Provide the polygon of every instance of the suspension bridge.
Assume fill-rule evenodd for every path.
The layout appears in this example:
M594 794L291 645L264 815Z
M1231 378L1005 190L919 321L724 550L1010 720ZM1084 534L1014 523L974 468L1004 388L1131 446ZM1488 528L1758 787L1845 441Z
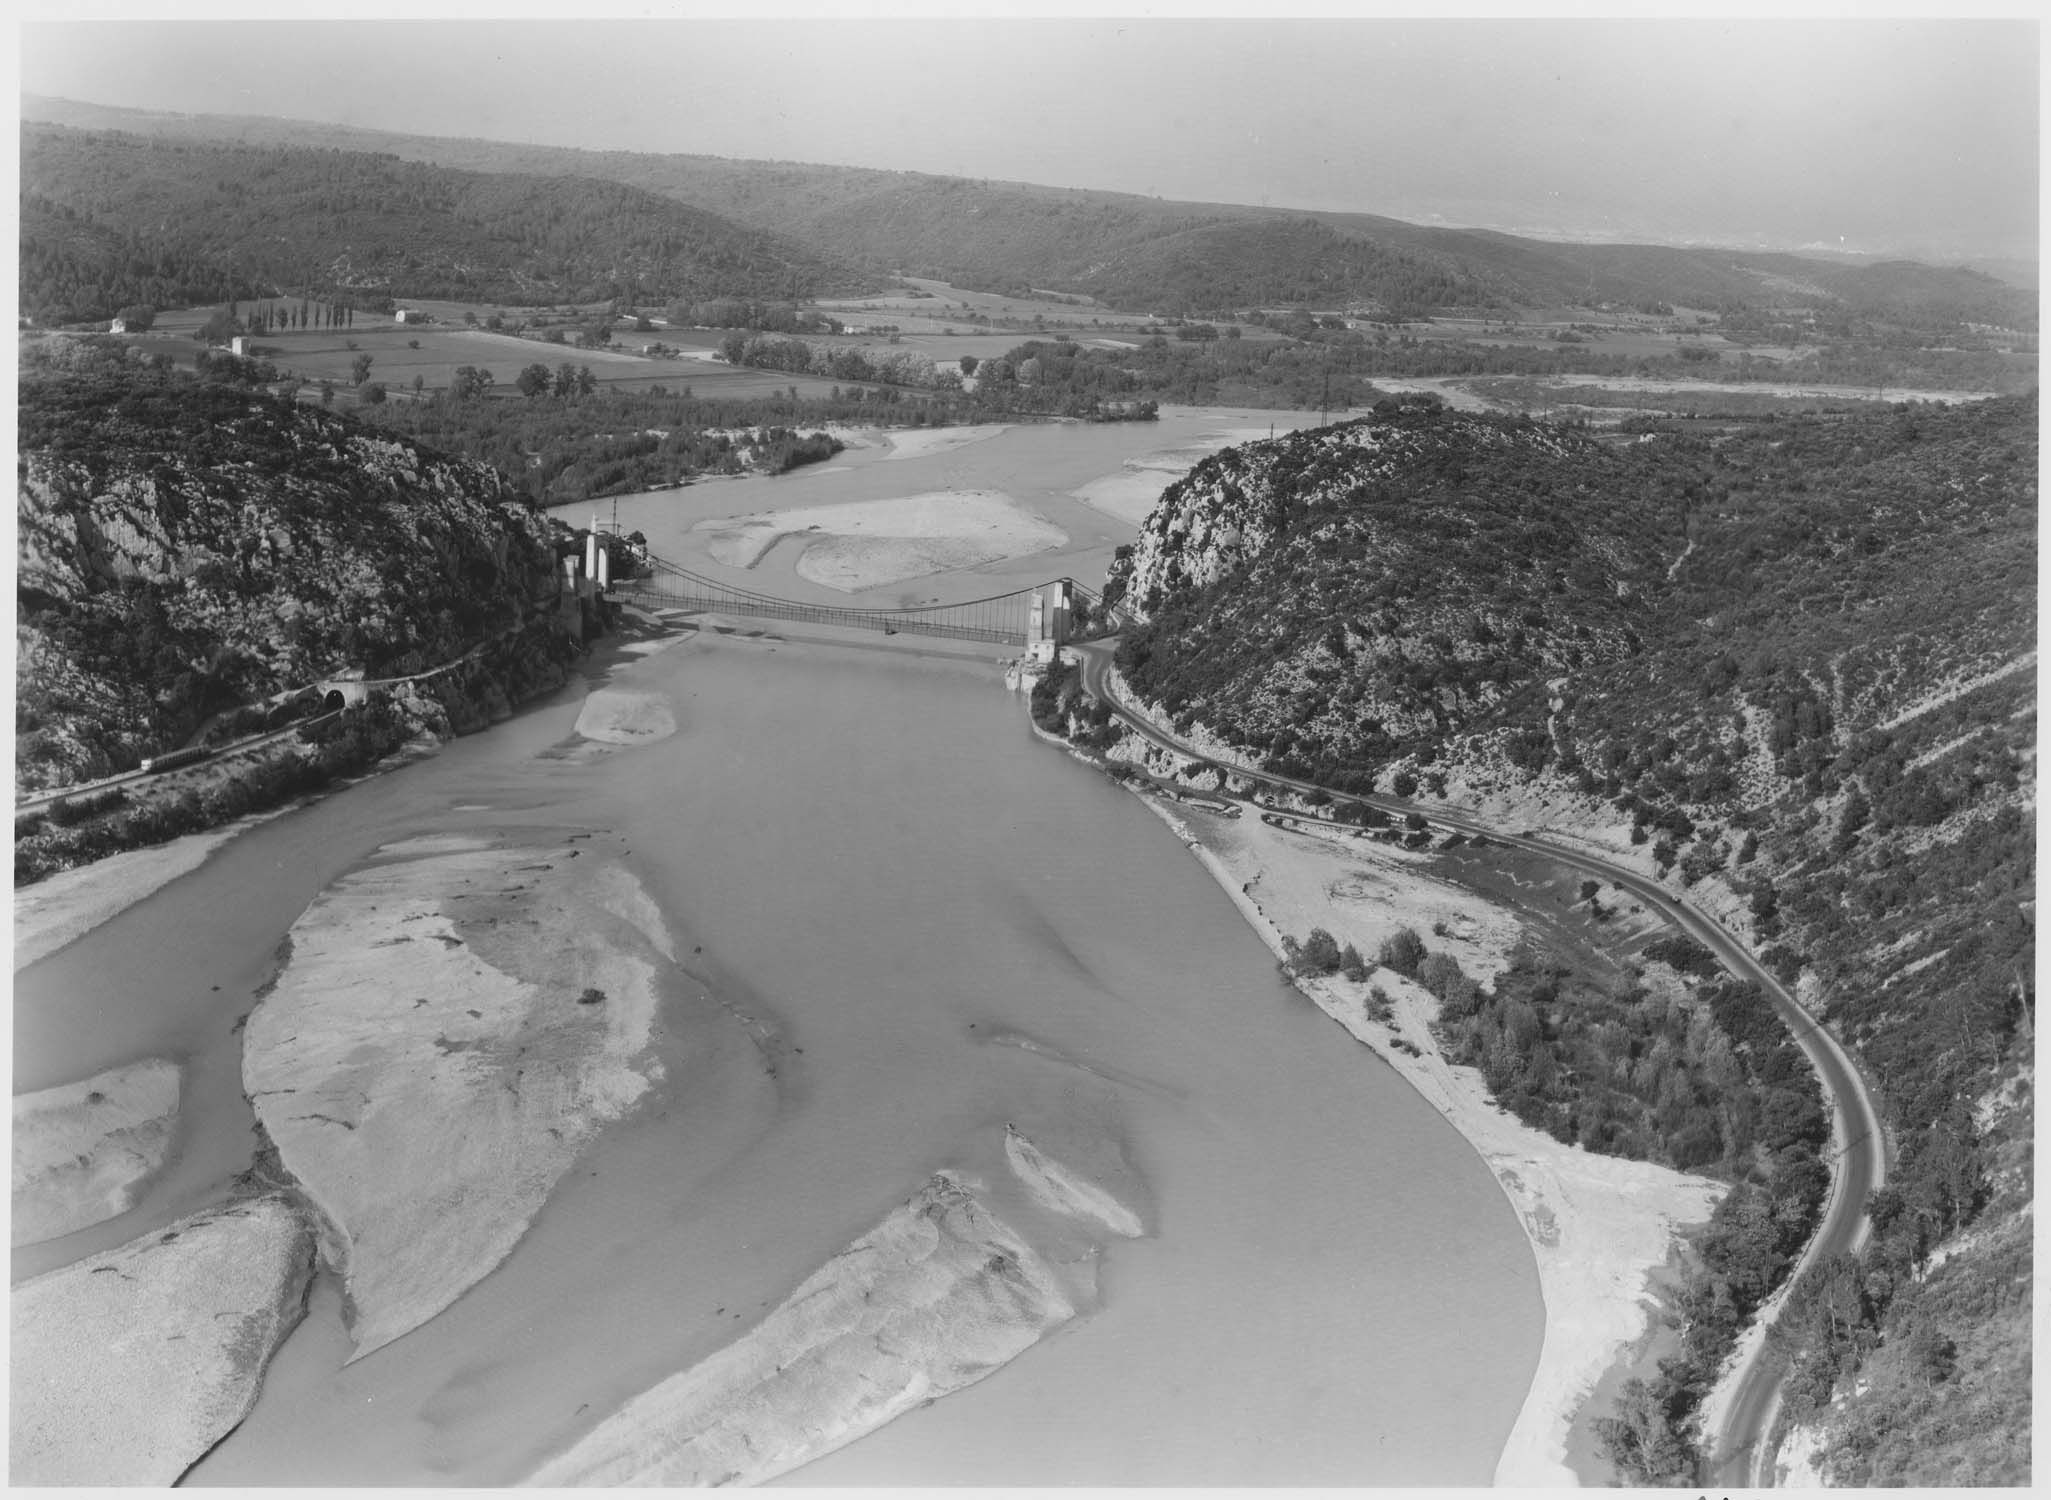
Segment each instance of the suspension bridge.
M968 601L892 608L837 606L787 599L712 579L650 554L639 577L610 580L607 597L648 607L699 611L877 631L887 635L938 636L1030 648L1036 640L1056 642L1093 638L1114 632L1125 623L1122 613L1103 603L1101 596L1068 578Z

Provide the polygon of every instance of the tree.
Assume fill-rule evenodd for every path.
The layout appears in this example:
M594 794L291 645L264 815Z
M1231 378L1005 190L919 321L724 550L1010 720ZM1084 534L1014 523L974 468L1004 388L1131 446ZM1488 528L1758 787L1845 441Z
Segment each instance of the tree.
M220 345L228 343L231 338L242 331L241 323L229 309L217 309L198 330L198 337L203 344Z
M516 387L524 397L533 398L545 395L549 392L551 384L550 372L545 364L535 363L523 368L516 380Z
M466 365L456 368L449 390L451 397L459 401L487 396L494 383L494 377L488 369Z
M147 330L153 326L156 310L151 306L140 304L133 304L121 308L117 316L125 325L129 332L139 332Z
M1301 966L1305 971L1317 974L1329 974L1338 970L1342 962L1341 951L1333 935L1323 928L1313 928L1302 946L1301 955Z
M1694 1477L1695 1460L1683 1435L1676 1431L1671 1393L1635 1378L1627 1382L1616 1403L1617 1416L1596 1419L1596 1435L1604 1453L1627 1483L1638 1486L1686 1484Z
M368 380L374 357L366 353L359 353L351 360L351 384L360 388Z
M1380 964L1406 976L1414 976L1429 950L1414 930L1404 926L1381 945L1378 956Z
M979 362L975 356L966 354L960 357L959 367L963 376L974 376Z
M382 382L370 381L361 385L358 392L358 398L361 403L367 405L381 405L386 399L386 388Z
M1955 1341L1930 1322L1918 1322L1909 1337L1905 1363L1910 1371L1920 1378L1926 1389L1948 1380L1957 1370L1957 1349Z

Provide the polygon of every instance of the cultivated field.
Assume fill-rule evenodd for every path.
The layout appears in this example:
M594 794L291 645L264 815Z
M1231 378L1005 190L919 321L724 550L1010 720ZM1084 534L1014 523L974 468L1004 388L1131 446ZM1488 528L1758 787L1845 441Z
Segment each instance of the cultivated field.
M285 372L314 382L331 380L343 394L351 387L353 362L363 354L373 359L369 377L397 395L411 390L417 377L425 393L446 388L460 366L489 370L498 388L511 390L521 371L532 364L587 366L599 385L629 389L660 385L710 399L747 399L796 388L805 396L827 396L834 383L806 376L735 368L707 359L722 335L700 331L638 333L616 328L613 347L584 348L468 326L462 316L467 309L483 319L497 312L509 320L535 318L539 310L458 304L408 302L407 309L425 312L436 322L399 324L390 315L358 313L353 329L291 329L254 338L250 351ZM202 308L162 314L151 337L182 360L199 349L196 333L216 309ZM659 341L686 352L682 359L646 357L634 352L641 344ZM562 309L564 314L594 316L603 309Z

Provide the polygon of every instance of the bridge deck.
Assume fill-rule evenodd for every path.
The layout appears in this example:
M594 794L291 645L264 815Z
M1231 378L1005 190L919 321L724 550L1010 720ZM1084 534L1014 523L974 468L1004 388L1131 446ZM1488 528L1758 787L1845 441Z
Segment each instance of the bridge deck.
M1047 583L980 599L944 604L901 608L858 608L787 599L742 588L700 575L650 556L648 576L615 582L608 591L609 597L661 607L722 612L746 616L879 631L886 634L947 637L1024 647L1028 639L1032 594L1050 589ZM1106 610L1095 594L1069 579L1066 583L1083 627L1117 624L1116 612Z

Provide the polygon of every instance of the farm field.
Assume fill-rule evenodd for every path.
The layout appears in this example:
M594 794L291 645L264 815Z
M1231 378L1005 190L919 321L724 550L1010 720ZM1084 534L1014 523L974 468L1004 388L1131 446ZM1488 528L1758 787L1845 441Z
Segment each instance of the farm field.
M700 332L615 335L625 348L586 349L470 327L461 322L466 304L409 304L442 321L416 325L395 323L388 315L359 313L355 328L293 330L260 336L250 345L256 357L272 361L280 371L314 382L333 381L342 395L349 390L354 360L367 353L373 361L369 377L397 396L411 390L417 377L424 392L447 388L460 366L488 369L499 389L510 390L521 371L531 364L588 366L599 385L629 389L664 386L710 399L747 399L795 388L805 396L827 396L834 389L831 381L779 372L738 369L706 359L720 335ZM216 309L210 307L163 313L149 338L183 360L199 350L197 332ZM699 356L665 360L628 352L640 343L658 340L694 352ZM507 317L532 317L534 309L505 309ZM480 305L466 309L484 315L498 310Z

